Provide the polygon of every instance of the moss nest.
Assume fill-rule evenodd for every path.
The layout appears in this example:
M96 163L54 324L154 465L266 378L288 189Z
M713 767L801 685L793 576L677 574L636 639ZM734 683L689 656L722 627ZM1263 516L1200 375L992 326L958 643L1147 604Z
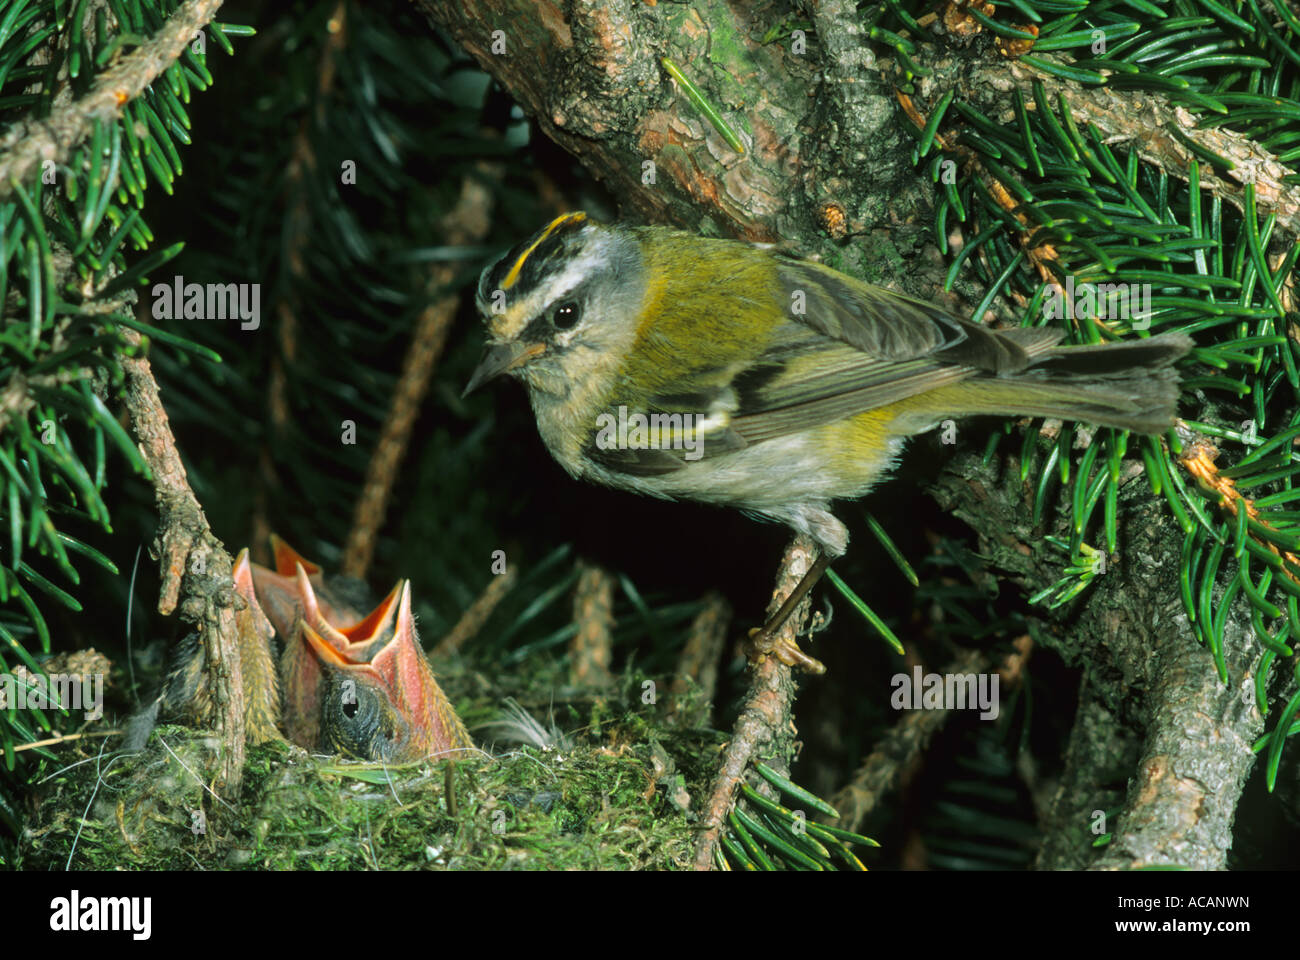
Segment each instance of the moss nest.
M281 741L249 748L240 797L229 803L211 790L222 748L216 735L170 724L158 727L140 754L87 753L45 780L33 796L16 866L28 869L598 869L677 869L689 866L694 826L689 795L701 795L724 738L714 731L657 730L644 716L633 713L611 718L607 701L599 700L587 707L587 736L574 746L533 746L397 767L315 755Z

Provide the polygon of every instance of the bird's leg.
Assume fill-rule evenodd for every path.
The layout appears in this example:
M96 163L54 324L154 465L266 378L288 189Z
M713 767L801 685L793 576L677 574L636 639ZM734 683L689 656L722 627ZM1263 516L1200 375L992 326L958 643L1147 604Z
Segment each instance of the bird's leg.
M799 648L793 634L789 638L780 635L781 628L829 567L831 559L822 554L795 587L776 612L763 627L751 630L745 651L751 661L760 662L769 654L788 666L798 666L812 673L821 674L827 669L821 662L805 653Z

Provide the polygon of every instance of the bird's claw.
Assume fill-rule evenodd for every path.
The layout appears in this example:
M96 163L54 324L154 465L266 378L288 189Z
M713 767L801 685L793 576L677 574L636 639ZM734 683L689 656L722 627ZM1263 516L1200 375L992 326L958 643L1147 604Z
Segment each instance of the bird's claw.
M767 656L771 656L787 666L800 668L810 673L819 675L826 673L826 667L821 662L802 651L793 639L788 640L778 635L775 636L765 628L755 628L750 630L748 640L745 645L746 656L753 665L761 664Z

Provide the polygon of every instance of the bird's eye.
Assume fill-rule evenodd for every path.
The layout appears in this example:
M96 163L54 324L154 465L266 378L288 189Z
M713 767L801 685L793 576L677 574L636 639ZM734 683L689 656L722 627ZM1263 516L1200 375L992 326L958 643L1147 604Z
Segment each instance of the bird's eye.
M553 322L557 329L564 330L574 327L580 319L580 309L577 303L570 301L562 304L554 311Z

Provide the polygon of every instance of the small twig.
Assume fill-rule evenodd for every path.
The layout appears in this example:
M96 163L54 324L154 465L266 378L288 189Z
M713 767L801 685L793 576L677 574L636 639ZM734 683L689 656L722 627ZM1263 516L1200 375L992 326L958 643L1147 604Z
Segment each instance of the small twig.
M613 606L615 580L609 572L597 565L578 561L579 576L574 590L573 617L577 629L569 645L570 659L570 683L581 687L605 687L611 682Z
M829 802L842 814L836 824L845 830L857 831L882 797L898 784L904 771L912 765L950 716L948 709L909 710L877 743L849 783L834 795ZM997 668L1001 690L1008 691L1020 682L1026 664L1033 648L1032 638L1026 633L1013 643L1013 649ZM948 674L984 673L993 667L991 659L980 651L968 650L958 655L941 673Z
M46 374L27 377L21 370L15 370L0 393L0 433L4 433L12 420L25 416L30 409L36 405L33 388L49 389L84 380L92 380L94 371L87 367L79 367Z
M413 426L460 303L459 291L441 297L421 312L377 443L368 467L361 493L357 501L343 560L343 573L364 580L374 552L377 535L385 517L388 501L410 442ZM468 178L463 181L460 198L442 221L443 243L452 246L473 245L488 235L491 197L485 185ZM432 293L444 289L455 278L456 266L442 263L430 269L426 288Z
M37 741L20 744L12 748L15 754L26 750L66 743L85 738L104 737L120 734L122 730L114 729L105 731L84 732L62 735ZM0 749L0 757L5 756L5 750Z
M679 657L670 693L673 700L674 721L685 726L710 725L720 663L725 647L728 627L731 617L731 609L725 598L715 592L706 596L704 609L698 614L692 623L687 641ZM689 696L698 697L695 706L688 713L685 699Z
M694 865L697 870L710 870L738 788L752 761L763 751L762 758L781 773L786 772L795 751L795 730L791 714L795 693L791 669L769 655L752 668L749 693L734 726L732 739L723 753L722 764L704 807L703 828L696 842ZM816 549L808 538L799 535L787 549L777 576L777 583L768 614L773 616L815 562ZM811 602L806 598L779 629L777 639L792 643L804 628ZM762 792L772 791L767 781L756 781L754 786Z
M1254 500L1242 494L1233 479L1223 476L1215 463L1220 451L1214 444L1179 421L1175 426L1185 446L1177 460L1202 488L1219 496L1218 507L1234 518L1243 510L1249 520L1265 530L1276 529L1261 514ZM1286 562L1277 568L1280 574L1299 585L1300 579L1293 570L1300 567L1300 555L1290 551L1283 551L1273 542L1248 529L1247 535L1254 541Z
M220 782L234 797L239 793L244 755L244 695L235 624L232 561L214 535L188 481L148 358L140 348L140 334L126 329L122 335L138 350L138 355L122 359L126 379L125 398L141 453L150 468L160 520L158 535L153 545L153 555L161 561L162 582L158 610L167 617L181 604L182 619L195 624L206 652L209 684L214 707L215 727L225 747ZM179 603L184 583L186 600Z
M909 768L947 721L951 712L945 708L906 711L894 726L880 739L849 782L831 798L830 803L842 814L836 825L856 832L881 798L899 782L902 772ZM986 655L974 650L967 650L958 655L942 672L950 674L982 673L989 668L990 662Z
M331 17L317 68L314 117L305 111L299 121L285 173L284 195L289 198L283 229L284 261L288 277L285 296L276 306L276 351L272 352L267 379L268 432L259 452L258 465L259 482L255 491L251 534L254 553L262 563L270 560L268 544L272 529L268 518L270 492L281 486L272 451L295 426L289 398L289 371L293 366L297 350L299 306L297 292L308 283L307 250L314 238L309 196L317 174L317 162L312 132L322 124L323 114L334 86L337 60L347 39L345 3L338 3Z
M476 635L501 601L509 592L518 580L518 563L513 563L507 566L504 573L493 576L478 598L467 608L455 625L435 646L429 655L434 661L458 653L462 646Z

